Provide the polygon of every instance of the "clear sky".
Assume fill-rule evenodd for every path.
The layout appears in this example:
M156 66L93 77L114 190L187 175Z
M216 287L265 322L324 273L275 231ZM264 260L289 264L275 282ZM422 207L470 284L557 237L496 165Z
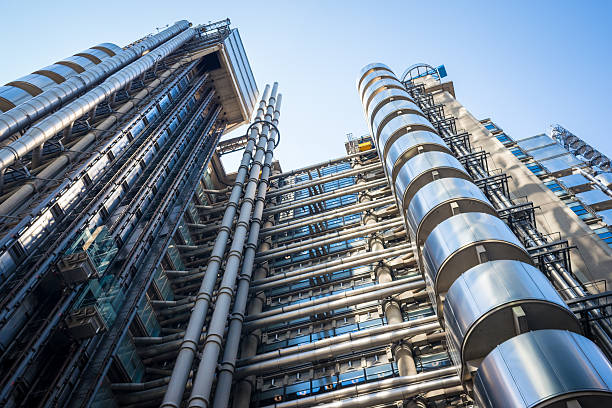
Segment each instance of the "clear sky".
M612 109L610 104L612 64L612 1L591 2L563 1L326 1L157 1L106 0L101 2L78 1L1 0L0 82L5 83L101 42L112 42L122 46L179 19L186 19L196 24L228 18L239 29L260 90L269 82L278 81L284 97L280 125L283 138L276 155L284 169L291 169L343 155L346 133L365 134L367 130L354 81L361 67L370 62L383 62L400 74L412 63L425 62L435 66L444 64L455 87L457 98L478 118L490 117L512 137L518 139L546 131L549 125L557 122L612 156L612 141L608 119L612 119Z

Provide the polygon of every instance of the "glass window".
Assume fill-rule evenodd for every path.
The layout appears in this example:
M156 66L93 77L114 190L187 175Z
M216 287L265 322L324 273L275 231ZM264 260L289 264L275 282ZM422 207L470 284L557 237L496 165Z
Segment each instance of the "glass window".
M356 370L352 370L344 373L339 374L339 379L341 386L348 386L366 381L365 380L364 370L360 369Z
M499 134L495 136L497 137L496 138L505 145L507 145L513 143L513 140L509 138L506 134Z
M496 126L491 123L485 125L485 128L489 130L493 130L497 129Z
M119 346L117 353L118 358L122 365L133 382L140 382L144 374L144 367L136 351L136 348L131 340L130 336L126 335Z
M357 324L350 324L348 325L342 326L335 329L336 335L338 335L355 331L359 330L358 329Z
M531 172L537 175L545 174L546 173L544 169L538 164L536 163L531 163L533 164L528 164L527 167Z
M516 147L510 150L517 158L522 159L528 157L527 154L523 152L520 148Z
M285 394L287 400L293 400L310 394L311 388L310 382L303 382L300 383L289 385L285 387Z
M156 107L153 107L145 116L147 120L147 123L151 124L155 119L158 115L158 111Z
M302 336L296 337L292 339L289 339L287 343L288 346L293 346L297 345L310 343L310 335L305 335L307 336Z
M167 95L163 97L159 103L159 105L162 111L166 111L166 110L170 104L170 100Z
M366 377L368 381L389 377L393 376L393 368L391 364L379 364L365 369Z
M143 130L145 127L144 121L140 120L135 123L134 124L130 130L131 133L133 137L137 137Z

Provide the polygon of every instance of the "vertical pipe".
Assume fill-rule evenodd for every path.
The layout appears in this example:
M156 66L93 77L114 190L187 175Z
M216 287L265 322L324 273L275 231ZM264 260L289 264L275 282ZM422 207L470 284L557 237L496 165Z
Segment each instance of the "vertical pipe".
M393 350L398 369L400 376L405 376L414 375L417 373L413 355L410 345L406 343L400 343ZM399 303L395 300L388 300L384 305L384 313L388 324L395 324L403 322L403 317ZM376 278L378 283L387 283L393 280L391 269L386 265L379 263L374 270ZM374 252L384 250L384 243L379 234L374 233L369 239L369 251ZM363 224L365 228L375 225L379 222L376 216L371 213L367 213L363 218ZM360 203L372 201L372 198L366 193L359 193L359 199ZM364 184L366 180L359 178L355 184ZM353 166L358 169L362 165L358 163Z
M265 194L274 145L274 140L268 137L271 126L264 122L249 177L249 181L246 186L232 243L227 260L225 269L207 334L202 355L193 384L188 407L208 407L211 391L228 316L240 263L248 229L253 228L258 232L261 219L250 221L256 193L256 189ZM280 104L276 102L277 83L275 83L264 120L269 121L273 119L274 126L278 123ZM263 178L262 163L264 156L267 169L266 179ZM263 214L263 204L260 210ZM262 203L260 199L257 203ZM255 260L253 256L251 262Z
M188 324L173 370L161 407L168 408L179 408L195 355L197 351L200 335L203 329L209 305L225 251L231 227L236 214L236 210L240 199L258 133L257 127L252 127L249 136L227 206L224 213L222 223L216 238L211 256L206 268L206 273L202 281ZM269 84L265 89L256 114L255 120L262 120L264 116L264 111L270 90Z
M237 382L234 388L233 408L245 408L249 407L252 390L253 386L254 376L250 376ZM241 357L246 358L256 355L259 339L261 334L261 330L258 329L248 332L241 342ZM261 312L266 299L263 291L258 291L250 300L247 306L247 315L255 315ZM259 263L257 268L253 274L253 279L256 281L266 278L269 272L268 261L264 261ZM269 250L272 246L272 239L268 237L260 243L257 253ZM222 398L222 390L226 390L227 385L223 384L221 389L218 384L214 402ZM269 218L264 225L264 228L269 228L274 224ZM224 382L228 382L227 374L223 375L225 370L221 372L219 383L222 377ZM243 319L240 323L242 331ZM216 402L213 406L217 407Z

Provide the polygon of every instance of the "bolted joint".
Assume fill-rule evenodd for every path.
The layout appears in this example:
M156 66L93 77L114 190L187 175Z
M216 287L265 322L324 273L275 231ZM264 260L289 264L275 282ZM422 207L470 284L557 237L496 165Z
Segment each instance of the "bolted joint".
M229 297L233 297L234 293L233 288L223 287L218 291L217 296L218 298L221 294L225 294L229 296Z
M244 322L245 314L241 312L235 312L230 314L230 320L236 320L241 322L242 323Z
M200 292L196 297L196 302L200 300L203 300L210 304L212 297L210 294L204 292Z
M219 372L221 372L225 371L230 373L233 374L235 370L235 366L233 363L226 361L225 361L220 364L219 364L218 368Z

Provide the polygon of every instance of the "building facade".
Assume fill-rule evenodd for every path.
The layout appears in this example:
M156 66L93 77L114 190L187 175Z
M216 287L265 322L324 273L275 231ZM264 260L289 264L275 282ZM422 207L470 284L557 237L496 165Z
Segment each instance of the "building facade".
M607 287L612 267L606 211L610 210L609 160L560 127L548 136L514 140L490 120L477 120L456 100L452 82L440 80L447 73L421 63L408 68L400 79L383 63L363 67L356 82L370 134L347 141L345 156L284 173L273 155L277 144L292 141L279 130L282 96L276 83L259 93L237 30L226 21L196 26L184 21L123 47L104 43L0 87L1 236L0 241L0 406L140 407L475 407L604 407L612 404L612 336ZM234 151L243 151L238 170L225 172L220 157ZM245 135L219 141L224 133L250 121Z

